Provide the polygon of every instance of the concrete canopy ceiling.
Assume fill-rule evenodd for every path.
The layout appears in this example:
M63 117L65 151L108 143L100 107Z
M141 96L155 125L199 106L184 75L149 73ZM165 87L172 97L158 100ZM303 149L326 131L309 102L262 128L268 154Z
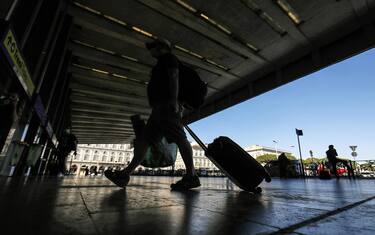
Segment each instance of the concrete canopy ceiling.
M129 143L134 137L129 117L135 114L141 114L145 119L150 113L146 93L146 88L152 66L156 63L145 48L144 43L156 37L164 37L171 41L174 47L174 52L182 62L195 69L208 84L209 90L206 103L198 110L186 112L185 118L186 122L192 122L217 112L280 86L339 61L373 47L375 40L375 0L235 0L231 1L221 0L84 0L72 0L68 11L74 18L74 26L71 34L70 45L73 55L71 67L71 109L72 129L81 143Z

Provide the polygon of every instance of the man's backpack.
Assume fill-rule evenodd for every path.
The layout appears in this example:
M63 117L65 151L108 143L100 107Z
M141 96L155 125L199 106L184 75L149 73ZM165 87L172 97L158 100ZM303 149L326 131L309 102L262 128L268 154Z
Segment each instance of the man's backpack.
M184 64L180 63L179 70L179 95L178 100L186 107L192 109L198 109L204 102L205 98L207 94L207 83L201 80L201 79L197 72L191 68L184 65Z

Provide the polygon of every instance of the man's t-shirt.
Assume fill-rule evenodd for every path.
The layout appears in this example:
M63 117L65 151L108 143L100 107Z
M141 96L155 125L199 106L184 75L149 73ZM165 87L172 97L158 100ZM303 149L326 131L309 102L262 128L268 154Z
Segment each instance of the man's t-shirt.
M151 78L147 86L149 104L153 107L158 104L164 104L168 102L171 98L171 93L169 86L169 81L168 70L173 69L179 69L179 62L176 56L170 53L169 53L159 57L157 63L152 70Z
M337 159L336 158L338 155L335 149L331 149L327 151L326 152L327 157L330 161L331 160Z

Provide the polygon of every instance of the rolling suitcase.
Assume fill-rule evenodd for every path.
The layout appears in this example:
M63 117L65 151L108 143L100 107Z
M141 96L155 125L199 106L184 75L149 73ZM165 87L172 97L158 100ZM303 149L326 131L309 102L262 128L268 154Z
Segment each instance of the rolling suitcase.
M219 169L223 171L230 180L243 190L255 193L259 193L263 190L258 186L264 179L269 183L271 180L270 176L264 167L239 146L229 138L222 136L215 139L212 143L207 146L202 142L188 126L185 126L186 129L198 144L202 147L205 152L205 154Z

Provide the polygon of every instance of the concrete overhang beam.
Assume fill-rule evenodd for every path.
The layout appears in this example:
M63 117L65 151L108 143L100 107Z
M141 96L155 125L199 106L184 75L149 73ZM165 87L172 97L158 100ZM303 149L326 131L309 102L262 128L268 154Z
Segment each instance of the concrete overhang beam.
M136 113L145 113L151 110L150 109L150 108L142 106L134 105L123 103L111 102L103 100L94 99L85 97L81 97L73 96L71 101L72 105L83 106L88 108L89 107L96 109L94 108L104 108L110 110L126 111L133 111Z
M129 107L144 110L148 110L151 108L147 105L138 103L126 101L116 99L107 99L109 98L104 99L101 97L79 93L72 92L71 96L71 100L75 102L90 102L88 101L106 104L108 104L108 107L114 107L118 105L123 108L124 107Z
M133 45L139 48L139 50L146 50L144 44L145 42L150 40L150 39L135 32L130 31L118 25L104 20L98 17L80 9L74 6L70 6L69 11L74 17L75 23L81 27L89 29L98 33L104 34L108 36ZM196 57L182 52L176 49L175 53L181 60L181 61L190 65L210 72L214 74L219 75L225 79L238 79L238 76L230 72L220 69L213 65L208 63L204 63L201 59L197 58Z
M114 100L118 102L131 103L147 107L148 103L146 97L136 96L134 96L130 94L122 93L105 89L100 89L93 87L89 87L85 85L81 85L76 83L71 83L70 87L71 87L73 93L77 94L78 95L84 95L90 97L96 97L101 99L110 100Z
M117 56L110 55L106 53L89 48L78 44L73 43L69 43L69 48L73 51L73 55L75 56L94 61L100 64L108 64L116 66L125 69L147 75L151 72L151 67L135 62L121 58Z
M151 113L149 112L141 112L133 110L116 110L103 108L95 107L96 108L81 106L83 105L72 105L71 110L74 111L79 112L83 112L87 114L93 114L98 115L96 114L114 115L119 116L123 115L125 117L129 117L127 116L138 114L142 115L147 116Z
M116 74L113 76L124 77L125 81L127 79L126 78L140 81L145 83L149 81L150 77L149 74L135 72L129 69L127 69L113 65L109 63L103 64L89 59L78 57L74 57L74 61L75 63L85 67L94 68L99 70L108 72L111 74Z

